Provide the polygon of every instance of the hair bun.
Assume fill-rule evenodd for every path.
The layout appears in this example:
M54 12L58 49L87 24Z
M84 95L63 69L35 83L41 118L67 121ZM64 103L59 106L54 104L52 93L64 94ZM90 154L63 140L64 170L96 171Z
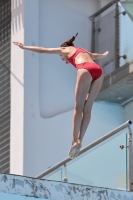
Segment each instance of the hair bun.
M78 33L76 33L75 38L77 37Z
M62 44L60 45L63 47L70 46L74 46L74 43L73 43L78 34L77 32L75 36L74 36L70 39L66 41Z

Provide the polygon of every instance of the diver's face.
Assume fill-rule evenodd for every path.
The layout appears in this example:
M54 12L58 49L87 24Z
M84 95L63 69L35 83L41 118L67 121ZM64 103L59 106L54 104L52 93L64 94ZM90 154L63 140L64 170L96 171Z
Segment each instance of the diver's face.
M66 57L65 57L61 55L60 54L61 59L66 62L67 65L69 63Z

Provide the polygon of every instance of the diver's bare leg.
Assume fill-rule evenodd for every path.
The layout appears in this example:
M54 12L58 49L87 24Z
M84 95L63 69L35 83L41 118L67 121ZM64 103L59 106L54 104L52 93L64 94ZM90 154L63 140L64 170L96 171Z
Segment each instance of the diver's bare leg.
M83 111L83 116L81 125L78 137L79 148L79 152L82 144L82 141L88 126L91 118L91 111L93 103L95 100L101 88L103 81L104 75L102 74L99 79L95 80L91 85L91 86L87 100L86 99L85 105ZM76 153L78 154L79 153L78 150L78 148Z
M72 147L70 148L69 155L72 158L76 157L75 156L75 151L78 146L79 148L79 144L77 143L78 135L79 132L81 127L82 117L84 105L88 91L89 91L92 80L92 78L89 72L85 69L79 69L77 75L77 79L75 93L75 102L73 118L72 136Z

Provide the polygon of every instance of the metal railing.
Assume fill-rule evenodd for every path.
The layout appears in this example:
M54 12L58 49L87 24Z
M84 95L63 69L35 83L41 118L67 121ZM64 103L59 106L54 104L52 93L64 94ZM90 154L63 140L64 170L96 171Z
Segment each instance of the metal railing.
M119 13L120 15L119 9L119 5L120 0L113 0L110 2L95 13L88 18L92 21L92 35L91 42L92 40L91 48L91 52L97 52L96 46L99 44L98 41L97 35L101 34L103 32L102 29L103 27L96 28L96 18L98 17L106 11L106 10L115 5L114 12L114 16L111 16L112 22L111 24L115 23L113 24L115 30L114 35L114 40L112 44L109 45L114 46L110 48L112 49L113 48L114 53L113 55L114 59L112 60L108 55L108 59L111 59L111 62L114 62L113 65L114 68L116 69L120 67L120 58L122 57L125 59L125 55L123 56L123 55L121 56L119 51L120 47L119 40L120 35L119 30ZM101 61L96 61L100 64L98 65L101 65ZM102 62L104 68L105 63L103 64ZM107 59L106 64L108 61ZM100 24L99 25L100 27ZM111 54L110 55L111 57ZM106 76L106 73L105 74Z
M90 21L91 20L96 17L100 14L106 10L114 4L118 2L118 0L112 0L112 1L107 4L107 5L100 9L94 14L89 17Z
M132 121L128 121L126 122L112 131L105 135L99 139L95 141L89 145L82 149L81 150L79 155L80 155L86 152L96 146L102 142L106 140L112 136L113 136L120 131L126 128L128 128L128 149L129 147L128 162L129 162L128 165L128 179L129 191L133 191L133 164L132 157L133 159L132 144L132 131L130 126L132 123ZM63 160L47 170L42 173L35 178L41 178L47 175L60 167L64 165L64 166L70 161L72 160L69 158L67 158Z

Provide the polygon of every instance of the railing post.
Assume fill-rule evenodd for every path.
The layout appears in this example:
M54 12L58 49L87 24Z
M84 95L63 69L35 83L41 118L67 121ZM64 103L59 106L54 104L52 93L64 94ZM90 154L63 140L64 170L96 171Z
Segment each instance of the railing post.
M119 66L119 0L116 0L115 16L115 41L114 52L115 56L114 54L115 62L115 69L119 68L120 64Z
M63 165L64 169L63 167L64 171L62 181L64 182L68 182L67 173L67 168L66 163Z
M128 127L129 132L128 135L128 145L129 149L128 156L128 189L129 191L133 191L133 156L132 141L132 131L130 125Z
M94 53L95 53L96 49L95 48L95 18L94 17L90 20L92 20L92 28L91 41L91 52Z

